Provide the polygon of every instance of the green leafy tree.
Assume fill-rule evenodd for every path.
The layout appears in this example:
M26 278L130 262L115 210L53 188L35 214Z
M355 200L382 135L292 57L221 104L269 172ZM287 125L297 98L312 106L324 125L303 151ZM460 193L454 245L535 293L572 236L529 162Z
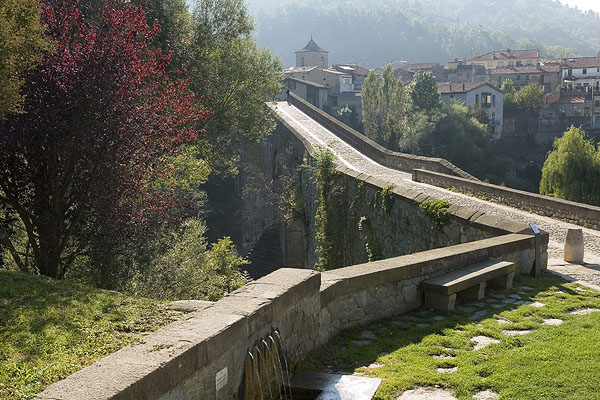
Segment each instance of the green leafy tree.
M0 119L10 113L22 113L23 96L20 91L24 83L22 73L33 67L40 61L43 52L52 49L49 40L44 37L44 28L40 24L40 6L36 0L1 0L0 5Z
M199 0L195 2L191 23L191 39L186 48L184 61L188 69L191 88L195 93L205 95L204 105L213 110L206 122L206 131L197 144L197 150L213 168L223 167L228 171L236 171L240 151L244 143L257 141L271 132L275 126L275 122L264 102L272 98L281 86L281 62L265 49L258 49L252 35L253 26L243 0ZM204 120L200 124L204 126Z
M600 152L596 147L593 141L585 139L585 133L582 129L572 127L563 134L562 138L556 139L553 146L553 151L549 152L542 170L542 178L540 184L540 194L552 196L573 201L595 205L600 205Z
M389 145L394 134L394 124L393 120L394 114L393 112L396 83L396 79L394 77L394 72L391 64L387 64L383 70L381 81L379 83L377 96L379 123L379 129L378 129L380 138L379 142L385 145Z
M513 81L510 79L506 79L502 84L500 89L504 93L504 97L503 104L504 112L508 114L516 112L518 110L518 106L516 98L516 90Z
M361 93L362 108L364 132L366 136L373 140L377 140L379 127L378 120L378 80L377 75L374 70L370 70L363 84L363 87Z
M459 103L454 103L449 106L444 104L439 108L428 112L420 111L413 111L404 133L399 139L400 150L414 154L444 158L464 169L476 168L480 164L484 162L489 144L489 138L486 126L473 117L469 108Z
M342 108L335 113L335 117L343 123L347 125L356 130L361 131L361 125L354 107L346 105L346 106Z
M190 14L186 0L133 0L133 4L141 4L148 10L147 19L148 23L152 26L155 20L160 24L161 30L157 33L153 39L153 45L165 51L169 51L173 52L173 58L169 68L171 72L181 68L184 61L185 44L186 44L190 34Z
M150 267L135 276L128 285L127 290L135 295L164 300L174 300L195 299L215 301L232 291L242 286L248 282L249 278L240 268L249 262L238 255L233 244L228 237L219 240L208 248L205 237L206 229L203 223L195 219L189 219L183 226L181 232L173 234L171 244L167 251L151 263Z
M431 73L427 72L423 73L418 71L414 76L414 80L411 82L409 91L414 109L418 111L422 110L429 111L440 107L441 102L435 78Z
M535 83L526 85L522 90L516 93L515 98L519 110L523 112L528 112L532 113L537 112L541 109L542 105L543 88L539 84Z

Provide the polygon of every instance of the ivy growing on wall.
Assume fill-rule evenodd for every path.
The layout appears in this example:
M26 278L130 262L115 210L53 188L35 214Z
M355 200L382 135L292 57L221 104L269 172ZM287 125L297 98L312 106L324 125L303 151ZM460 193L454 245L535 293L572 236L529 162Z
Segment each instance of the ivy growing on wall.
M318 243L317 250L319 258L314 268L321 271L339 267L338 259L340 255L340 249L337 249L336 235L339 230L336 221L336 211L331 203L331 197L335 183L335 179L338 174L335 163L335 156L330 151L323 149L318 149L313 155L314 161L314 165L312 166L313 178L318 190L318 205L315 219L317 228L316 235Z
M394 196L393 191L396 187L396 185L395 184L391 184L382 189L381 195L382 199L382 207L386 213L390 213L393 207L394 203Z
M438 199L426 201L418 205L420 210L431 218L437 228L441 228L449 222L447 214L448 209L451 205L450 201Z

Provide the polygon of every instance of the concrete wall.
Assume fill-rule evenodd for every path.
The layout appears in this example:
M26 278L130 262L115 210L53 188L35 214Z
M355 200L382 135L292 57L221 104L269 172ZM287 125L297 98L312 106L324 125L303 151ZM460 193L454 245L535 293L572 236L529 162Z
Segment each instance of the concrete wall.
M478 196L483 196L493 201L542 215L558 219L594 229L600 229L600 207L588 205L509 188L481 182L476 182L456 177L423 170L413 170L413 180L445 188L454 188L460 192L472 194Z

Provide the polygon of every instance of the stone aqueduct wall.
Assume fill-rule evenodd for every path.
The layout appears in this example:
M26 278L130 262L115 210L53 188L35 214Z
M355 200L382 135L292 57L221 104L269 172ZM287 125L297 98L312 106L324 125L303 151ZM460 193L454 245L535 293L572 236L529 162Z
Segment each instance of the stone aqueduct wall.
M583 204L505 187L482 182L469 180L454 176L418 169L414 169L412 180L445 188L453 188L460 192L481 196L493 201L541 215L551 217L597 230L600 229L600 207Z
M361 202L365 208L371 203L367 216L384 232L387 220L396 232L408 228L410 233L400 236L388 232L378 239L384 256L392 252L424 251L319 273L308 269L281 269L241 288L215 303L145 337L142 342L125 348L51 386L36 398L45 400L144 399L176 400L185 399L243 399L244 361L248 349L276 329L281 333L285 352L292 366L344 329L418 308L422 305L421 281L460 267L490 259L515 261L517 274L530 272L535 258L535 239L526 226L503 219L455 206L449 208L450 224L438 229L430 218L418 211L418 204L428 199L418 192L391 191L394 206L389 213L376 204L386 183L340 167L339 186L347 188L343 199ZM276 131L293 141L301 142L309 154L313 149L296 133L281 128ZM365 258L364 246L354 244L355 250L347 252L345 263ZM548 234L542 233L542 268L546 267ZM217 392L217 373L222 377L226 368L228 378L221 381ZM358 229L353 222L348 224L346 238L351 241L349 231ZM427 243L416 243L416 237ZM360 244L360 234L354 238Z

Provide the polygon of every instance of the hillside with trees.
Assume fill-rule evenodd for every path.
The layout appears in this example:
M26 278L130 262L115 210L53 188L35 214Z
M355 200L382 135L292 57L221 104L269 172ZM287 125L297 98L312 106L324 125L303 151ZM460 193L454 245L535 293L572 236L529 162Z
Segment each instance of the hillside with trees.
M330 0L288 0L275 5L254 0L248 3L256 15L258 45L267 46L283 58L285 66L294 64L294 51L303 48L311 34L320 46L330 51L330 62L365 62L366 66L375 67L397 60L406 60L410 62L446 62L451 59L468 57L475 52L479 54L502 48L539 48L545 56L595 55L600 49L600 14L567 7L555 0L441 0L398 0L337 2Z

